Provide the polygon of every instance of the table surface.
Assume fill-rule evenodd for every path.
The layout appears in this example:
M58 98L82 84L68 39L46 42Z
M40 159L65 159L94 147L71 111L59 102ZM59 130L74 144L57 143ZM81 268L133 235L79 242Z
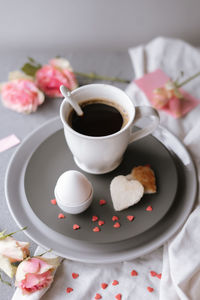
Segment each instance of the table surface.
M0 82L7 82L8 72L19 69L26 61L27 57L33 57L41 63L43 64L47 63L49 59L57 55L63 56L69 60L74 69L74 70L87 73L91 72L95 72L100 75L111 76L115 76L131 80L133 77L133 71L128 52L119 51L111 52L99 52L88 51L83 52L80 50L71 51L54 49L52 50L44 50L46 49L38 51L26 50L15 52L11 50L0 52ZM0 102L0 139L5 137L11 134L15 134L21 141L31 132L49 119L59 115L59 110L61 99L46 99L45 103L34 113L29 115L22 115L5 108ZM7 229L8 233L17 230L18 228L8 210L5 198L4 185L6 171L10 158L18 146L17 146L1 153L0 154L0 198L1 203L0 230ZM7 300L11 300L14 290L14 281L11 287L1 283L0 284L0 299ZM29 242L32 256L37 245L22 232L15 235L16 239ZM118 83L113 84L123 89L126 87L126 84ZM2 274L3 279L7 280L6 275Z

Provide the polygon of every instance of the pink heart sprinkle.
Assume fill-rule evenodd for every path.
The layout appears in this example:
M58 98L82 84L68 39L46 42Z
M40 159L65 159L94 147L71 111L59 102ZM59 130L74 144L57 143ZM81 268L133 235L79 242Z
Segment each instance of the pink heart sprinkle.
M108 285L107 283L102 283L101 285L102 289L106 289Z
M98 292L95 296L95 299L101 299L102 297Z
M99 220L98 223L99 227L100 226L104 225L105 222L103 220Z
M100 202L99 203L101 206L106 204L106 200L102 199L98 201Z
M148 206L146 209L146 211L152 211L153 210L152 206Z
M115 279L112 283L113 286L118 285L120 283L116 280Z
M149 292L153 292L155 290L151 287L147 287L147 289Z
M67 293L71 293L73 290L74 289L70 287L69 286L66 290Z
M162 275L161 273L159 274L157 274L156 277L160 279L161 279Z
M134 216L130 215L128 215L127 218L130 222L132 222L134 218Z
M157 276L157 273L154 271L150 271L151 276L153 277Z
M112 221L118 221L119 219L119 217L117 216L113 216L112 219Z
M72 278L75 279L79 277L79 274L77 273L72 273Z
M136 270L132 270L131 272L131 276L138 276L138 272Z
M51 204L56 205L57 204L56 199L52 199L51 202Z
M80 229L80 226L78 224L74 224L73 227L74 230L76 230Z
M120 228L120 226L121 226L119 222L117 222L112 226L115 228Z
M120 294L118 294L114 297L118 300L121 300L122 299L122 295Z
M64 219L65 218L64 214L60 213L58 216L59 219Z
M100 230L100 228L96 226L96 227L93 228L94 233L95 232L99 232Z
M92 221L94 222L98 220L98 217L94 215L93 217L92 215Z

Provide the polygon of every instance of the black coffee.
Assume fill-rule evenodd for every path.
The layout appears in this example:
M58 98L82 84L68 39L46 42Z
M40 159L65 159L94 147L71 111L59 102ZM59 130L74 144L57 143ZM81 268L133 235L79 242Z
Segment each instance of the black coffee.
M104 101L97 99L93 99L85 102L81 105L83 112L83 116L78 116L74 110L71 113L69 117L69 123L72 128L76 131L84 135L91 136L105 136L113 134L120 130L122 128L124 121L123 117L119 110L114 106L108 104Z

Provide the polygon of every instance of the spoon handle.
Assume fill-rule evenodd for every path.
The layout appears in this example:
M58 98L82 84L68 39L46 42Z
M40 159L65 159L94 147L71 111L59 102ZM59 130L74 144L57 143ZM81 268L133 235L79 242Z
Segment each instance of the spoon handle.
M83 112L81 108L77 102L72 99L72 96L70 91L63 85L61 85L60 88L60 90L62 94L65 98L65 101L69 102L76 112L78 116L82 116L83 114Z

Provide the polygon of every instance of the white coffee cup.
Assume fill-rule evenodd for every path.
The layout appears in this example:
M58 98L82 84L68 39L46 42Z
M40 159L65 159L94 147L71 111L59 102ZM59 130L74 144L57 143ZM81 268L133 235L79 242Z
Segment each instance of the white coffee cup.
M73 155L75 161L79 168L89 173L96 174L103 174L111 171L118 167L123 158L123 155L129 143L131 143L148 135L155 130L159 123L159 116L157 112L154 108L147 106L134 106L134 105L126 93L120 89L114 86L105 84L89 84L78 88L70 93L73 100L79 103L93 99L100 99L104 100L108 103L109 101L116 104L116 106L120 106L125 110L128 115L128 120L124 127L123 127L117 132L110 135L97 137L84 135L77 132L71 128L67 121L72 110L71 105L64 100L61 105L60 110L60 115L64 128L64 132L67 143ZM133 129L135 122L144 117L148 117L150 120L149 125L133 133Z

